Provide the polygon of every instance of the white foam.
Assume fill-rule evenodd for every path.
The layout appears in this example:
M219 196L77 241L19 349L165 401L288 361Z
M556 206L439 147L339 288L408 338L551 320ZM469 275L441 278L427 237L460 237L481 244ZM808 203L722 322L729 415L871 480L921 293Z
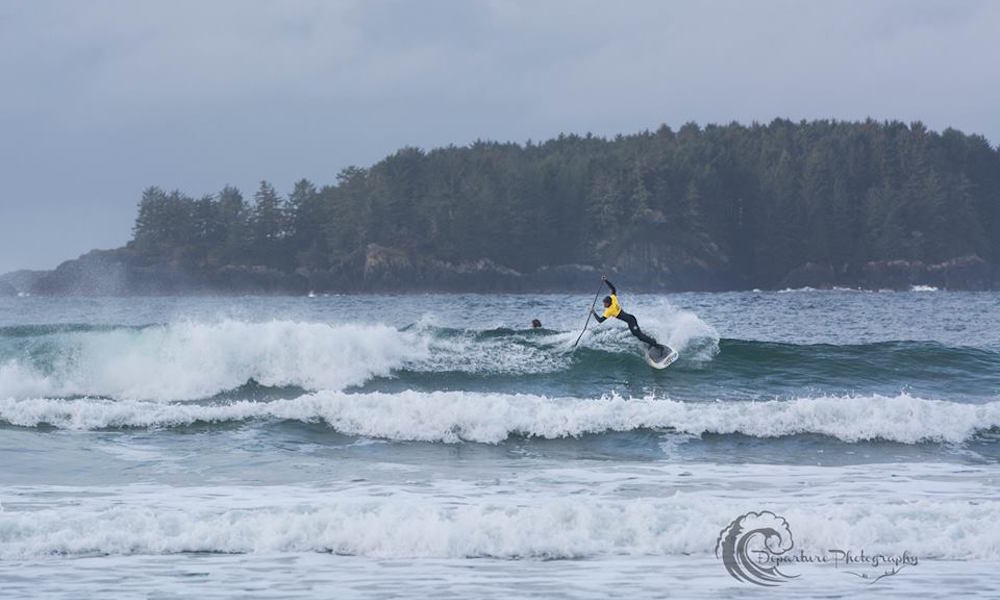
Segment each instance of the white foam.
M50 365L41 367L13 359L0 366L0 397L55 396L107 396L121 399L180 400L204 398L241 386L251 379L268 386L296 385L308 389L340 389L365 382L373 376L388 374L408 361L429 356L427 338L381 325L327 324L286 321L254 322L228 320L214 323L183 322L145 328L58 334Z
M23 397L35 395L46 396L59 395L59 390L52 379L32 368L14 360L10 360L4 363L0 363L0 397L5 395L9 397Z
M98 492L43 489L39 500L15 495L17 508L0 512L0 560L15 560L47 555L214 553L329 552L383 558L456 558L482 556L506 558L573 558L616 555L711 555L720 529L742 513L765 506L787 519L795 534L796 548L811 549L847 548L916 553L922 558L997 559L1000 555L1000 502L989 498L973 504L950 496L909 499L895 495L876 504L864 498L770 497L767 489L736 496L713 491L627 498L588 492L569 497L552 492L490 496L456 501L454 496L429 496L398 487L393 495L373 494L356 488L338 491L297 487L203 488L154 488L140 490L99 488Z
M0 361L0 397L45 397L98 396L120 399L170 401L203 399L237 388L252 379L265 386L296 386L311 390L342 390L403 369L426 372L499 373L532 374L556 372L570 368L573 360L566 339L574 333L558 333L542 336L513 333L492 337L475 330L442 334L431 325L432 317L424 316L414 329L404 332L385 325L338 324L287 321L251 322L231 319L212 323L180 322L137 329L125 328L102 331L66 332L45 336L45 349L30 357ZM634 345L620 343L628 334L627 330L606 328L593 344L608 352L634 352Z
M940 290L937 287L928 285L914 285L911 287L911 291L916 292L935 292Z
M711 359L719 352L720 335L716 329L704 321L692 311L677 308L665 300L661 300L657 307L651 314L651 329L659 340L661 340L684 356L685 360L706 361Z
M693 312L675 306L666 298L658 297L652 303L645 299L635 310L640 328L657 340L675 349L685 361L710 361L719 351L720 334L714 327L704 321ZM589 332L580 340L584 345L610 352L634 351L634 344L630 342L633 338L624 324L616 320L610 320L603 324L597 325L591 324ZM577 334L571 332L563 335L568 344L576 339Z
M428 352L422 357L411 361L408 367L423 372L454 372L484 374L510 373L527 374L550 373L569 368L570 357L551 346L545 346L546 342L559 343L558 339L539 339L540 344L528 344L524 337L516 334L506 337L475 339L477 332L470 331L460 335L442 338L428 337Z
M403 369L425 372L457 372L475 374L530 374L553 373L572 368L574 359L571 346L578 334L575 330L542 335L514 332L498 335L476 330L443 332L435 326L436 315L426 313L412 329L401 331L387 325L333 324L279 320L260 322L231 319L210 322L184 321L141 328L120 328L92 331L66 331L41 335L13 357L0 362L0 397L18 398L96 396L128 400L180 401L204 399L239 387L252 380L266 386L296 386L309 390L342 390ZM642 308L642 327L681 353L684 361L708 360L718 352L719 332L689 311L679 309L662 299ZM587 333L581 344L610 353L636 353L636 345L624 325L615 321Z
M910 395L802 398L789 401L684 402L650 398L627 399L614 395L594 399L556 398L519 394L404 391L396 394L320 392L293 399L267 402L240 401L221 404L196 404L101 400L15 399L0 400L0 418L10 424L29 427L47 424L66 429L86 430L113 427L170 427L202 422L225 422L259 419L322 421L344 434L399 440L499 443L512 435L559 438L611 431L626 431L644 428L667 429L686 434L741 434L763 438L803 434L821 434L849 442L880 439L904 443L933 442L961 443L972 438L978 431L1000 426L1000 400L983 404L967 404L917 398Z

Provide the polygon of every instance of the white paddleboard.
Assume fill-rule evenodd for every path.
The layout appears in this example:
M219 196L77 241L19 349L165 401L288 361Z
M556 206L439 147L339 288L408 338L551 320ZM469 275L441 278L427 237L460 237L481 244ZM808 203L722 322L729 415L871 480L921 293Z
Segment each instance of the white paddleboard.
M645 356L648 364L655 369L664 369L675 361L679 357L678 352L667 346L652 346L646 351Z

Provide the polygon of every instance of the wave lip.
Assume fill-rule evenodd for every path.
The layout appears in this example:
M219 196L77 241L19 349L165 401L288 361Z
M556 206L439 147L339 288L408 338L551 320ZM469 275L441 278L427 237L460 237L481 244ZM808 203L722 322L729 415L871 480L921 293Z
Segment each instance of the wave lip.
M252 322L229 319L215 322L182 321L146 326L82 325L34 325L0 328L0 397L102 397L126 400L180 401L209 399L252 382L267 387L294 387L311 391L324 390L341 391L380 378L407 372L485 376L519 376L564 374L580 367L579 361L595 353L634 356L637 347L623 328L606 328L583 338L581 355L569 351L574 332L497 329L483 331L441 328L419 323L401 330L382 324L334 324L280 320ZM666 327L671 335L662 337L689 360L710 359L717 347L718 335L694 315L668 306L657 312L666 321L648 320L651 330Z
M0 420L21 427L52 426L63 429L86 430L126 427L175 427L203 423L223 423L250 420L285 420L305 422L324 422L340 433L402 441L499 443L514 435L552 439L615 431L662 429L689 434L739 434L767 439L802 434L824 435L850 443L879 440L910 444L925 442L960 443L973 439L977 433L1000 427L1000 400L983 404L967 404L917 398L904 393L897 396L829 396L782 401L685 402L648 398L625 398L615 395L595 399L553 398L523 394L405 391L398 394L319 392L292 399L266 402L241 401L207 404L166 403L96 399L65 400L44 398L0 400Z
M228 320L215 323L184 322L138 328L116 328L109 330L77 330L70 328L44 334L27 349L28 359L19 357L0 364L0 397L61 396L102 396L120 399L168 401L208 398L225 391L235 389L251 380L266 386L296 386L307 389L339 390L363 383L375 376L386 376L411 360L428 356L428 342L420 335L402 332L385 325L329 324L287 321L251 322Z

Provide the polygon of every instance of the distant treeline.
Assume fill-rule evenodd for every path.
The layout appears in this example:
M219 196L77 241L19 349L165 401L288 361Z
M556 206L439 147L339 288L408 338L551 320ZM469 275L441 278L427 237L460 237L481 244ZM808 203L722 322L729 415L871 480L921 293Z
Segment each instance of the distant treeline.
M203 271L228 266L263 266L283 272L333 272L376 245L412 259L455 264L482 259L525 274L550 265L582 264L604 269L667 271L679 265L720 273L722 287L774 287L795 269L813 263L838 274L859 271L872 261L918 261L929 264L972 255L991 265L1000 264L1000 153L982 137L949 129L936 134L919 123L774 120L771 124L667 127L612 139L566 134L542 143L521 144L489 142L430 150L404 148L368 168L349 167L338 174L335 183L321 187L302 179L284 196L265 180L249 200L233 186L199 199L153 187L144 191L129 248L147 259Z

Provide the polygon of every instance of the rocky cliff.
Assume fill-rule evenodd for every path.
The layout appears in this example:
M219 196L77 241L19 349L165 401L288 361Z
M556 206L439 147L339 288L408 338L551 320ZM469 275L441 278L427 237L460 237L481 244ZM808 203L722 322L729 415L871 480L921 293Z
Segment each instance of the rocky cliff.
M263 266L245 265L208 266L150 262L132 249L96 250L57 266L56 270L18 279L30 286L22 291L0 278L0 295L24 291L39 295L83 295L302 294L310 292L352 293L467 292L577 292L592 287L602 270L621 284L641 291L721 291L758 287L741 279L726 260L709 251L695 253L638 242L615 252L613 261L602 269L592 265L549 265L530 272L521 272L485 259L455 263L411 255L394 248L373 244L348 256L329 270L299 269L291 273ZM931 265L916 261L871 261L858 271L838 270L834 265L806 263L788 273L776 288L817 288L846 287L872 289L907 289L916 285L930 285L944 289L963 290L996 289L1000 283L1000 273L978 256L966 256Z

